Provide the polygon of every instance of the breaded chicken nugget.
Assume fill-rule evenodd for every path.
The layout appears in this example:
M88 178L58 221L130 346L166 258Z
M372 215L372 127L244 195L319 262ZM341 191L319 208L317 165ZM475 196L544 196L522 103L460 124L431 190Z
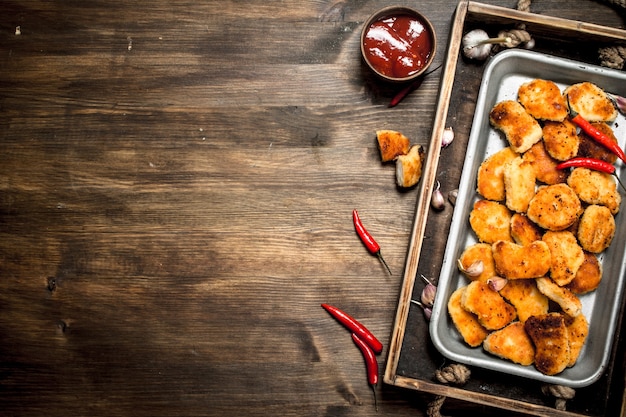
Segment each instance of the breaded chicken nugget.
M496 202L485 200L478 200L474 205L469 217L470 225L480 241L490 244L499 240L511 241L510 228L511 213L506 206Z
M466 271L477 262L482 262L482 272L477 276L465 275L471 280L480 280L485 282L490 278L496 275L495 270L495 265L492 253L491 245L486 243L477 243L466 248L459 258L459 262L461 271Z
M488 352L492 354L519 364L527 366L533 364L535 355L535 351L533 343L524 328L524 324L518 321L510 324L502 329L493 332L487 336L483 343L483 348Z
M580 220L578 228L578 239L583 249L592 253L599 253L608 248L611 243L615 233L615 220L607 207L598 205L590 205L585 210Z
M422 175L424 156L424 148L420 145L413 145L407 154L397 156L396 161L396 182L399 187L411 187L418 183Z
M482 343L489 333L478 321L477 317L462 307L461 299L466 287L462 287L453 292L448 302L448 312L456 328L465 342L472 347L477 347Z
M535 279L519 279L517 280L509 280L507 283L499 292L505 299L515 307L518 317L521 322L525 322L530 316L542 315L547 313L549 308L549 301L547 297L538 290Z
M535 172L536 179L541 182L549 185L566 182L567 176L567 171L557 169L558 162L547 153L543 140L534 145L527 151L523 155L523 159L531 163Z
M535 349L535 366L538 371L546 375L555 375L563 371L568 365L570 361L570 354L568 334L563 315L556 313L549 313L544 315L530 317L525 323L525 329L533 342Z
M480 166L477 175L477 192L487 200L500 201L505 201L504 170L504 166L510 161L519 156L509 146L489 156Z
M608 96L600 87L590 82L582 82L568 87L564 90L564 94L569 103L569 107L586 120L591 122L600 121L609 122L615 120L618 114L617 110Z
M505 200L507 208L514 212L526 212L529 202L535 194L535 185L536 181L534 169L531 164L520 157L516 157L504 166L504 172L505 194Z
M615 180L611 174L583 168L575 168L571 172L567 182L581 200L589 204L596 204L606 206L614 214L618 213L621 200L621 196L617 189Z
M543 129L543 140L545 148L548 154L553 158L560 161L564 161L575 157L578 153L580 140L577 133L576 125L567 119L561 122L555 122L549 121L545 122Z
M536 279L537 288L547 297L559 305L562 309L564 313L572 317L575 317L582 313L582 306L581 302L576 295L575 295L565 287L560 287L549 278L544 277Z
M614 164L617 160L617 155L590 137L583 131L579 134L579 147L577 156L584 157L588 157L602 160ZM618 142L611 127L607 124L603 122L593 122L592 125L606 135L614 142Z
M482 326L488 330L496 330L502 328L511 322L516 318L516 312L514 307L506 302L498 292L492 290L487 283L480 281L473 281L466 286L461 298L462 307L466 310L476 315L478 321Z
M574 318L568 316L564 316L565 323L568 333L568 340L570 352L570 359L568 363L568 367L572 367L576 362L588 335L589 327L588 322L584 315L581 314Z
M542 120L562 121L568 116L568 109L566 101L559 88L553 81L540 79L536 79L521 85L518 91L518 99L530 115L537 119Z
M493 126L504 133L508 142L513 150L518 153L522 153L528 150L534 144L541 140L542 134L542 130L537 120L530 115L519 102L512 100L507 100L498 103L493 107L490 113L490 121Z
M511 228L510 232L514 242L522 246L527 245L537 240L541 240L543 233L543 231L524 214L516 213L511 216Z
M399 155L403 155L407 154L410 148L410 141L406 136L399 132L391 130L378 130L376 133L382 162L387 162L396 159Z
M546 243L542 241L535 241L526 246L522 246L512 242L502 241L497 241L492 246L493 256L496 268L496 273L500 276L510 280L515 279L524 279L541 277L547 274L551 265L550 251Z
M558 231L566 229L575 223L582 212L582 208L580 200L575 192L566 184L554 184L540 187L530 203L527 213L528 218L540 227L549 230Z
M570 283L575 277L578 270L585 260L584 253L575 236L570 231L547 231L541 239L549 246L551 257L551 261L550 276L554 282L560 286L564 286Z
M602 266L595 254L589 252L585 252L585 260L577 272L575 278L566 286L573 294L584 294L596 289L601 281L602 277Z

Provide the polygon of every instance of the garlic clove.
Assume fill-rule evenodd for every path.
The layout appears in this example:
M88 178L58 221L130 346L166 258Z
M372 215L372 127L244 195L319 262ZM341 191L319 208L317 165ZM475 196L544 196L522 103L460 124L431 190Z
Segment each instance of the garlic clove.
M433 192L431 198L431 205L435 210L440 211L444 209L445 207L445 200L443 195L441 191L440 190L440 184L438 180L436 189Z
M612 94L608 94L608 96L620 113L625 114L626 114L626 98L623 97L618 95Z
M456 189L448 193L448 199L453 206L455 207L458 194L458 189Z
M441 144L442 148L446 148L448 146L453 142L454 138L454 132L452 128L453 127L449 127L445 128L443 133L442 136L442 140Z
M494 291L499 292L508 282L508 280L504 278L496 276L489 278L487 281L488 286Z
M437 288L433 285L429 283L425 287L422 291L421 296L421 302L426 306L431 307L433 306L436 294Z
M479 277L483 273L484 269L484 264L482 260L478 260L474 262L466 268L463 264L459 258L457 261L457 266L460 271L470 279Z

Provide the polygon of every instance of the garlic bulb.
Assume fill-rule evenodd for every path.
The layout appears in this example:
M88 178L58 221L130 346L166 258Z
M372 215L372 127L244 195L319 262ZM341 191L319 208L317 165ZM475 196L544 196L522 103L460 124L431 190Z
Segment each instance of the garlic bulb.
M464 35L462 39L463 53L467 58L481 61L487 59L492 51L493 44L503 44L505 45L513 43L513 39L509 36L494 38L490 38L486 31L479 29L474 29Z

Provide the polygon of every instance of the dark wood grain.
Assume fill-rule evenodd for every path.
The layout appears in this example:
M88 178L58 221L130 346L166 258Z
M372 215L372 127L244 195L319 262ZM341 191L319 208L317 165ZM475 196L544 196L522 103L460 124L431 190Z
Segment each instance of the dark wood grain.
M388 1L178 1L174 2L27 1L3 1L0 16L0 373L0 408L4 416L89 416L376 415L362 360L348 333L318 306L322 301L338 305L366 324L387 345L390 338L417 198L417 189L401 190L395 186L393 165L381 165L373 132L381 127L403 131L417 144L429 141L441 73L434 73L396 109L386 108L398 87L378 83L359 62L358 39L362 21ZM532 6L542 13L580 19L614 27L624 27L622 15L609 6L588 0L538 2ZM424 415L429 395L382 385L377 388L380 414L403 416ZM455 1L427 0L414 5L432 19L441 42L436 62L441 63ZM370 256L353 231L350 214L355 207L378 241L394 274L390 277L375 256ZM488 407L450 400L444 412L499 415ZM516 7L513 1L492 1L505 7ZM378 359L383 368L388 348ZM427 239L446 239L434 232Z

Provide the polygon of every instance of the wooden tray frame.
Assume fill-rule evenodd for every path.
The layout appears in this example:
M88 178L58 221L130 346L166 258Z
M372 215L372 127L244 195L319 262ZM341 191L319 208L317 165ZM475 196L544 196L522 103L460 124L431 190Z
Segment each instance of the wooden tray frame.
M453 18L431 138L426 157L426 163L421 183L396 316L383 380L386 384L448 397L482 405L510 410L531 415L575 417L588 415L574 412L556 410L554 407L532 403L519 399L513 399L437 383L431 375L421 375L417 378L402 375L398 371L411 303L429 211L431 194L437 178L441 147L441 137L447 122L450 99L452 94L466 20L471 19L478 20L486 24L493 23L503 25L524 24L531 34L540 34L546 38L583 39L588 42L596 40L605 44L626 44L626 31L588 23L534 14L470 1L463 0L458 4ZM618 323L619 342L615 346L609 373L621 373L622 378L608 378L612 381L619 379L615 388L621 390L623 396L614 401L621 417L626 417L623 366L614 367L615 352L623 348L624 331L620 332L623 323Z

